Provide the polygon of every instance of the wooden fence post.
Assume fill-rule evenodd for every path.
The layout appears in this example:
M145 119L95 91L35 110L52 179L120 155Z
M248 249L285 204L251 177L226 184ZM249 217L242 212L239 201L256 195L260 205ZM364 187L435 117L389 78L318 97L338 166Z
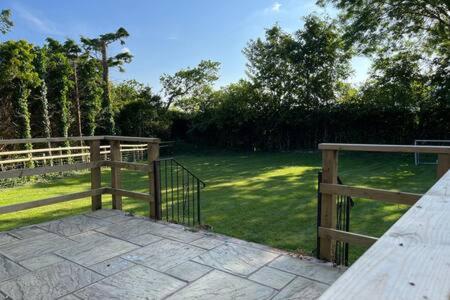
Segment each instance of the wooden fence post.
M100 140L94 140L90 142L90 160L91 164L98 164L100 160L101 155L100 154ZM95 166L97 167L91 168L91 189L97 189L101 187L101 170L100 166ZM94 211L102 208L102 198L101 194L92 196L91 195L92 209Z
M111 169L111 187L114 189L121 189L121 170L119 166L112 164ZM121 150L120 141L110 141L110 156L111 162L122 162L121 154ZM113 192L112 195L112 209L122 210L122 196L118 195Z
M148 161L150 166L150 170L148 176L149 176L150 192L151 199L150 206L150 210L149 215L151 219L157 220L161 219L160 212L160 198L159 200L160 192L159 167L159 142L154 142L152 143L148 143L147 149L148 153Z
M446 154L438 154L438 158L437 175L437 179L440 179L449 169L450 171L450 153Z
M338 151L334 150L322 150L322 183L337 184L338 170ZM321 227L336 229L336 216L337 210L336 195L324 193L322 193L321 208ZM320 238L320 258L333 262L335 245L333 240L329 238Z

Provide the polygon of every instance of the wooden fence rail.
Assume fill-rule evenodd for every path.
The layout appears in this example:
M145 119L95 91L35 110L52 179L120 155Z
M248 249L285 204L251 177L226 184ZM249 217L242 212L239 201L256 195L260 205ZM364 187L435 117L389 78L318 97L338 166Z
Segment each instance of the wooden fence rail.
M90 147L88 146L66 146L64 147L42 148L26 150L4 151L0 151L0 169L11 168L11 165L30 162L42 162L43 165L53 165L54 160L61 160L73 158L81 158L82 161L87 161L90 155L89 151ZM143 159L143 154L147 149L147 144L120 144L120 153L132 153L134 159ZM111 154L111 145L101 145L100 148L101 149L100 153L105 157ZM165 148L170 147L175 143L170 141L160 143L160 148ZM9 155L10 158L4 159L1 158ZM5 140L0 140L0 145L4 143Z
M403 192L391 191L379 189L357 187L337 184L338 172L338 157L339 151L391 152L404 153L432 153L438 155L437 178L441 178L450 168L450 147L446 146L420 146L398 145L377 145L355 144L326 144L319 144L319 148L322 152L322 181L319 187L322 197L320 226L318 230L318 237L320 241L319 257L326 260L334 261L335 245L335 241L339 241L354 244L368 246L372 245L377 239L377 238L349 232L338 230L336 228L337 205L336 196L339 195L364 198L392 203L409 205L413 205L424 195Z
M12 170L0 171L0 179L13 178L59 172L88 169L91 174L91 189L86 191L63 195L50 198L4 206L0 206L0 214L10 213L58 203L91 197L92 206L92 210L97 210L102 208L102 195L107 194L112 194L113 209L122 209L122 196L138 199L149 203L149 216L156 219L158 218L160 209L160 204L157 196L160 192L155 179L156 175L154 172L155 161L159 159L160 139L152 138L109 136L97 136L99 137L69 138L33 139L11 140L0 140L0 145L13 144L60 142L71 141L85 141L90 146L69 147L65 147L66 152L75 149L89 150L81 155L89 156L89 162L81 162L63 165L56 165ZM121 169L127 169L146 172L149 174L149 185L150 189L148 193L139 192L122 189L121 184ZM131 151L134 149L139 149L139 151L148 151L148 163L130 163L121 161L121 151ZM110 187L101 187L101 167L110 167L112 171L111 182ZM25 152L21 150L12 154L18 154L39 153L38 151L32 152ZM110 160L106 160L102 159L106 150L110 155ZM146 144L126 144L120 145L122 141L127 142L144 143ZM57 147L50 150L61 151ZM69 154L64 157L69 157L76 154ZM58 154L51 158L59 158ZM101 145L102 142L110 145ZM9 155L15 151L9 151ZM33 157L30 159L37 159L37 157ZM45 151L49 151L46 147Z

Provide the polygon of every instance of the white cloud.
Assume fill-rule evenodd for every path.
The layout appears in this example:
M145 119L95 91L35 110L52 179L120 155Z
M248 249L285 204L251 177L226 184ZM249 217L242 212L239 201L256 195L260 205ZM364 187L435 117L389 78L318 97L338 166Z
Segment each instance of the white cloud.
M29 24L31 28L36 29L41 32L46 34L55 35L63 35L63 33L57 29L56 28L56 27L52 22L48 20L43 17L39 17L24 7L17 4L13 6L14 10L18 12L18 16L24 20Z
M121 50L122 53L131 53L130 49L127 47L123 47Z
M282 5L278 2L276 2L272 5L271 10L274 12L279 12Z

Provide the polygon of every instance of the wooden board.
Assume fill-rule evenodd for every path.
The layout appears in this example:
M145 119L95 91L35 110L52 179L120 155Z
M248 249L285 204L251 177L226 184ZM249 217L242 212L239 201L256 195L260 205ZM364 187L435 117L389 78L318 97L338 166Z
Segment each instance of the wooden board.
M319 237L323 237L348 243L352 245L369 246L373 245L377 240L377 238L365 235L338 230L329 228L318 227Z
M322 183L336 184L338 175L338 152L333 150L327 150L322 152L322 158L323 162L322 167ZM336 228L336 213L337 209L336 200L336 195L328 194L322 194L321 203L320 226L328 228ZM334 250L334 241L329 237L320 239L320 250L319 248L320 257L327 260L333 260Z
M392 203L409 205L413 205L419 200L422 195L418 194L391 191L378 189L357 187L345 185L334 184L330 184L322 183L320 186L320 190L322 194L332 194L364 198L375 200L383 201Z
M30 169L26 168L27 169L22 169L3 171L0 172L0 179L14 178L21 177L39 175L51 173L62 172L82 170L87 169L100 167L101 163L97 162L98 163L92 162L94 163L79 163L63 165L43 167L39 167Z
M346 300L351 299L427 299L448 300L450 293L450 192L450 170L415 204L362 256L331 286L320 299Z
M60 196L39 200L35 201L20 203L12 205L6 206L0 206L0 214L2 214L20 211L48 205L80 199L85 198L90 196L101 195L104 189L100 188L98 189L92 190L75 193L68 194Z
M91 163L95 163L99 162L100 164L104 163L99 159L101 159L100 150L100 141L96 140L90 142L90 159ZM101 167L91 168L91 189L95 190L101 188ZM102 198L101 194L98 195L93 195L91 198L91 208L94 212L94 210L101 209L102 205Z
M403 145L389 145L367 144L347 144L325 143L321 143L319 146L319 150L327 150L350 151L356 151L379 152L388 152L411 153L433 153L437 154L442 153L446 154L450 153L450 146L425 146Z

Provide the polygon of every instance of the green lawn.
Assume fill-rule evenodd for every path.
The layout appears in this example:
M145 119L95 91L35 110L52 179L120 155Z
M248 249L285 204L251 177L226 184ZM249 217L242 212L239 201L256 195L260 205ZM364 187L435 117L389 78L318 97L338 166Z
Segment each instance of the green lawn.
M204 222L212 226L214 231L239 238L269 245L280 248L310 253L315 248L316 232L316 199L317 173L320 169L321 159L320 153L313 152L259 153L211 152L204 151L193 154L176 155L176 158L206 182L207 186L202 195L202 213ZM351 153L340 154L339 174L345 184L421 193L426 191L435 181L435 166L426 165L415 167L411 155L377 154ZM19 202L28 201L89 189L89 174L85 173L63 178L49 179L45 182L39 182L0 191L0 206ZM351 213L351 231L376 236L383 234L406 210L405 206L388 204L356 198L356 204ZM0 231L30 224L37 223L89 210L90 204L89 198L0 216ZM146 174L135 172L124 172L124 188L145 192L148 186ZM148 215L148 207L143 202L124 198L124 210L131 210L138 214ZM351 247L352 260L361 254L363 249ZM103 173L104 184L108 186L109 174L105 169ZM105 207L110 207L110 196L104 196Z

